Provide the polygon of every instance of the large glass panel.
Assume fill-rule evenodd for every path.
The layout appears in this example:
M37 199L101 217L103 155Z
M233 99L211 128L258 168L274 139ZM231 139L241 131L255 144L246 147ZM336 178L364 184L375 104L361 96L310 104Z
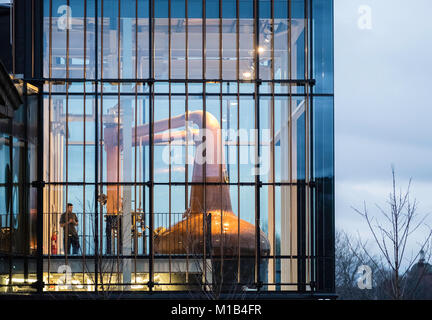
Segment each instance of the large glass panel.
M237 20L237 12L236 1L232 0L223 0L222 3L222 70L222 79L231 80L237 79L237 53L238 43Z
M291 3L291 71L291 79L305 79L305 67L306 55L305 38L306 40L305 29L306 24L305 17L305 0L292 0ZM298 87L294 87L294 92L299 92Z
M1 160L0 181L0 196L2 200L0 203L0 212L1 244L0 250L2 253L6 253L10 251L10 236L11 232L10 223L11 203L10 198L11 190L11 186L10 182L11 178L11 164L10 157L11 147L11 143L10 136L6 134L2 133L0 137L0 156Z
M94 16L94 6L92 9L92 3L90 0L86 8L86 3L78 0L72 0L67 3L68 7L66 6L62 8L54 6L53 9L63 13L59 19L59 23L55 27L59 28L61 32L63 22L65 25L63 32L66 36L66 58L69 60L66 66L68 74L67 78L84 78L84 75L91 78L91 74L87 74L89 67L90 56L91 52L94 52L94 40L91 38L94 36L94 32L91 28L94 27L94 22L90 27L90 28L87 32L88 25L90 21L87 15ZM87 50L83 50L85 46ZM56 45L54 41L54 48Z
M334 69L333 60L333 1L318 0L312 2L313 20L312 19L313 27L313 46L315 50L313 50L313 76L316 80L316 86L313 88L315 93L333 93L333 67Z
M171 9L170 7L171 19L169 20L170 26L170 39L171 53L170 51L171 59L171 78L176 79L186 79L186 62L188 57L186 55L186 24L185 15L186 5L184 0L177 0L175 1L171 1Z
M314 111L314 121L313 125L314 135L314 157L313 161L314 167L314 174L316 182L314 209L316 222L320 229L317 230L316 238L317 248L316 254L320 257L326 257L317 259L319 283L322 289L331 290L334 284L334 274L325 272L325 270L333 270L335 261L331 258L334 254L334 218L333 214L334 210L334 124L333 97L317 97L313 99Z
M247 0L239 1L239 46L238 50L239 68L239 78L245 80L254 79L256 73L254 61L255 61L255 50L254 45L255 41L254 36L255 32L254 9L253 10L254 1ZM229 79L233 79L236 77L232 77Z
M203 28L202 11L203 1L199 0L188 0L187 2L188 6L187 10L188 20L188 52L187 56L188 62L188 77L191 79L199 79L203 78Z
M239 102L240 114L242 115L239 120L239 139L240 147L239 145L240 159L240 173L239 182L255 182L255 165L257 160L255 151L256 146L255 115L255 102L252 97L241 97Z
M96 28L95 9L95 0L87 0L83 2L85 11L84 10L83 22L86 33L84 39L84 44L85 48L83 51L83 62L85 65L85 72L84 77L88 79L92 79L96 78L95 67L97 63L95 55L95 32ZM78 2L82 4L82 0Z
M274 79L289 79L289 75L288 72L290 67L289 64L289 56L288 52L289 40L289 25L290 21L288 19L288 1L282 0L273 0L273 12L274 16L273 35L274 39L273 43L274 49L273 56L274 54ZM267 44L269 40L268 36L269 32L265 32L263 42L260 42L261 45L268 46Z
M169 141L172 136L170 131L168 131L168 134L158 133L157 137L158 141L154 146L154 178L156 182L169 182L170 178L170 164L169 157L166 156L167 152L169 153L170 149L169 145ZM167 96L161 96L159 97L155 97L154 106L155 104L154 112L154 116L155 122L162 122L167 121L164 125L167 130L170 124L169 105L169 100ZM172 128L177 131L177 128Z
M136 31L137 33L137 42L138 40L137 49L137 74L138 78L149 78L149 67L150 63L149 58L150 51L149 40L149 0L142 0L138 2L138 23Z
M228 176L228 181L232 183L237 183L239 180L239 159L240 155L239 148L238 144L239 132L238 128L239 124L238 120L240 116L239 111L238 105L238 101L236 96L222 96L222 118L223 132L222 137L224 144L224 150L226 162L226 168Z
M221 63L220 56L221 44L220 44L222 36L220 32L220 28L221 26L219 16L220 10L219 5L219 1L206 1L206 36L206 46L205 50L206 54L205 60L206 66L206 71L205 69L207 79L221 79L220 70Z
M67 36L70 25L70 20L68 20L68 16L69 11L66 0L54 0L50 1L46 0L44 5L45 11L45 27L49 29L45 31L45 44L44 51L45 61L47 61L45 72L45 77L58 78L66 78L66 65L68 64L67 55Z
M95 49L95 1L47 1L44 11L44 77L93 78L96 62L100 65L96 81L47 81L44 88L44 180L48 182L44 192L44 254L49 256L49 266L43 268L48 290L94 290L95 245L104 256L100 265L100 290L149 290L148 281L159 282L152 290L201 290L199 282L205 280L209 289L244 290L236 282L253 287L256 280L266 283L263 290L309 290L308 282L317 278L314 273L332 267L330 262L320 264L307 255L331 255L331 237L318 232L333 223L333 99L306 96L305 85L276 80L297 80L312 77L317 79L315 93L332 93L332 65L331 5L323 0L312 1L313 21L306 19L305 0L228 0L216 1L184 0L136 1L98 0L98 43ZM67 203L72 203L77 219L77 240L80 258L71 258L73 252L66 254L61 218L67 209ZM1 228L20 224L19 196L11 196L11 209L0 207ZM23 165L20 148L23 139L13 137L13 172ZM72 11L72 28L63 28L68 11L58 10L68 2ZM260 273L256 275L257 232L260 232ZM3 158L8 157L8 136L3 137ZM0 196L6 197L7 187L5 181L0 186ZM316 189L312 193L309 177L315 177ZM67 280L68 270L58 269L67 264L73 276ZM313 47L305 42L313 34ZM20 175L9 177L19 184ZM155 255L150 269L151 248ZM53 245L53 235L57 236L57 247ZM305 74L313 66L313 76Z
M168 27L169 23L168 14L168 0L162 0L158 1L154 1L154 8L155 12L154 27L154 75L156 79L168 79L169 75L169 42Z
M132 79L138 76L136 68L137 56L136 57L137 47L137 33L137 18L136 3L132 3L124 1L120 1L120 6L119 10L120 14L120 27L119 25L120 33L119 35L120 39L120 65L121 70L119 78Z
M274 24L273 4L271 0L259 0L259 41L258 45L259 63L259 69L260 79L267 80L273 79L273 65L274 55L275 51L273 49L275 45L274 42L274 29L273 22Z
M169 146L169 150L164 150L171 154L171 158L168 158L168 162L171 166L171 182L186 182L186 166L192 162L194 155L192 131L194 129L192 125L187 125L186 121L181 121L178 123L174 123L173 118L181 116L185 114L186 100L184 96L176 96L171 98L171 115L170 126L172 130L171 133L171 139L173 139ZM187 143L189 147L185 147ZM165 155L163 159L166 159Z

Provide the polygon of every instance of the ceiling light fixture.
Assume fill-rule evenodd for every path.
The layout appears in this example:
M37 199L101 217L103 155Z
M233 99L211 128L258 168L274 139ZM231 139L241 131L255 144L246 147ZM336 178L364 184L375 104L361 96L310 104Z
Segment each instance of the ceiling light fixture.
M243 73L243 77L246 78L251 78L251 72L247 71Z

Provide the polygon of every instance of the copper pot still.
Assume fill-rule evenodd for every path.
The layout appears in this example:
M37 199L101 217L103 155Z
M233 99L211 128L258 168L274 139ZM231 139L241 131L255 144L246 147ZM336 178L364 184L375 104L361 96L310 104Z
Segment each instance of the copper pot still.
M191 111L182 115L159 121L153 122L153 143L170 141L186 138L188 134L198 134L198 130L173 131L170 135L165 134L167 130L184 127L186 122L195 124L201 129L205 128L206 136L205 161L197 161L197 153L194 161L189 209L183 214L183 220L167 229L163 229L154 236L154 253L159 254L203 254L205 250L211 250L212 257L237 256L252 258L257 254L257 243L256 234L259 234L259 253L261 257L267 256L270 251L269 241L265 233L258 229L252 224L238 217L232 209L227 175L223 152L220 125L217 119L210 112L196 111ZM107 180L112 183L117 181L118 142L123 137L120 129L120 139L116 136L119 131L116 126L106 126L105 131L105 146L107 153ZM107 211L116 214L120 206L118 204L121 187L110 184L107 188ZM132 140L134 144L150 142L149 135L149 125L145 124L132 129Z

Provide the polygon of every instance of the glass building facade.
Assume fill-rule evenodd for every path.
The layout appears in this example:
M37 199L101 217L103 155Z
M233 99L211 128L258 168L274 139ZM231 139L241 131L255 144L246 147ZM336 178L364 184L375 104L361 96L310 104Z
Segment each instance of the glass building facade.
M27 271L14 265L22 260L14 252L3 247L4 266L1 275L1 292L55 291L128 292L167 291L217 293L259 291L265 294L331 294L334 290L334 154L333 111L333 0L45 0L32 3L33 13L24 13L17 4L14 10L15 73L23 73L23 81L37 87L37 160L32 167L38 173L27 183L27 189L36 194L34 209L22 208L25 216L35 215L34 232L25 239L34 250L25 254L36 266ZM13 209L0 207L1 227L20 231L20 225L13 222ZM0 151L2 158L9 162L12 149L6 144ZM24 19L28 26L21 39L18 24ZM19 57L20 40L29 55ZM68 211L68 203L72 204L75 217Z

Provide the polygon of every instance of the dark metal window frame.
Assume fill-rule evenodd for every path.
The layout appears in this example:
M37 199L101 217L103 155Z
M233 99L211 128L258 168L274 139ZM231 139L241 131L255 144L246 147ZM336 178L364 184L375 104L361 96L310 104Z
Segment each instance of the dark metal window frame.
M311 79L312 71L312 21L308 18L312 13L312 0L304 0L305 8L305 15L307 23L304 28L310 29L305 38L306 53L305 62L310 67L305 67L305 79L301 80L272 80L268 81L259 79L259 58L257 50L254 59L256 70L255 78L251 80L240 80L238 66L237 69L237 79L233 80L211 79L205 79L205 33L203 31L203 68L202 72L204 79L178 79L158 80L154 79L154 23L155 19L154 14L154 0L148 0L150 17L149 34L149 70L150 78L142 79L108 79L98 78L98 65L99 45L104 39L98 39L99 31L99 24L102 29L104 27L98 23L95 24L95 79L89 79L85 77L85 67L84 69L84 79L56 78L52 78L50 73L49 78L44 78L42 74L43 58L42 47L43 27L43 2L41 1L39 5L35 5L32 0L32 5L35 9L32 16L32 26L30 39L25 43L31 43L31 50L26 49L27 52L32 52L31 59L31 63L26 65L25 80L38 85L40 92L39 99L40 103L39 114L39 135L38 180L34 185L38 190L38 256L37 273L38 281L36 286L39 292L42 292L43 286L43 261L46 257L42 254L43 232L42 222L43 212L43 188L58 185L79 185L83 186L88 185L94 185L96 194L99 194L102 187L109 184L100 180L100 166L99 159L102 155L99 143L95 143L95 183L83 181L84 182L43 182L43 124L44 120L43 109L43 84L49 84L49 89L48 93L49 97L64 93L51 92L51 85L61 82L65 82L68 89L68 83L75 82L92 82L94 85L94 92L85 92L85 85L84 88L84 97L89 96L94 97L97 107L102 101L101 97L107 95L111 95L111 93L104 93L102 84L106 82L127 83L127 82L142 83L146 83L149 88L149 93L145 94L139 93L120 93L120 84L119 87L118 96L120 100L120 95L134 95L136 98L141 95L149 97L150 107L150 119L154 118L154 104L155 96L164 95L169 97L177 95L186 96L203 96L203 108L205 111L205 96L218 96L222 97L222 85L220 85L221 90L220 94L206 93L205 89L207 81L223 83L226 82L249 83L253 83L255 87L254 93L246 94L238 92L231 94L239 99L242 96L253 96L255 99L255 120L256 124L255 128L259 128L259 102L261 97L269 96L273 99L279 95L286 97L286 94L278 94L274 92L274 84L279 83L285 83L289 84L290 91L288 97L300 96L305 97L306 103L310 104L306 109L306 137L313 137L312 127L308 127L312 122L313 97L318 96L334 96L331 94L313 94L314 79ZM312 163L307 163L306 167L309 172L306 176L306 181L302 182L276 183L263 183L257 175L254 183L244 183L240 182L232 184L237 186L246 185L254 186L256 191L255 197L256 205L255 219L257 232L259 232L260 212L259 198L260 192L260 188L264 185L278 186L279 185L298 185L309 186L308 190L315 187L315 182L312 174L313 172ZM126 185L131 184L135 186L142 185L148 188L150 204L149 203L150 212L153 213L153 194L155 185L166 185L166 183L160 183L154 182L153 175L153 145L152 140L153 136L151 134L150 151L150 178L147 182L114 183L118 185ZM171 86L168 94L154 93L154 85L156 82L181 83L185 84L185 94L181 94L171 93ZM150 291L154 284L153 278L154 270L154 257L152 241L150 239L150 253L148 256L150 263L150 280L148 284ZM188 93L188 83L202 83L203 87L203 92L199 94ZM320 256L318 251L316 254L303 252L295 256L287 256L292 258L294 257L315 258L327 260L333 258L326 256ZM253 0L254 6L254 27L256 31L259 24L259 0ZM259 93L259 88L262 83L271 83L272 93ZM318 260L317 266L311 268L318 268L318 273L332 273L331 264L325 263L331 267L326 269ZM95 121L95 141L100 141L102 132L102 128L99 125L99 121ZM97 21L100 10L103 10L103 0L95 1L95 16ZM333 290L332 283L324 279L319 279L327 282L324 284L318 284L318 289ZM301 94L291 93L291 85L304 87L305 93ZM306 192L307 201L306 202L307 209L310 213L312 200L309 192ZM95 269L96 291L98 287L98 265L97 267L98 259L95 259ZM183 184L169 181L167 185L185 185L186 187L192 183L186 180ZM301 275L297 284L304 288L305 283L305 276ZM101 215L101 208L95 212L95 225L99 223L99 215ZM313 148L312 141L308 141L307 144L306 152L312 152ZM259 287L264 284L260 282L259 271L256 271L256 283ZM95 241L95 257L97 258L99 254L99 246L98 241ZM259 33L255 31L255 47L259 46ZM153 229L153 214L150 214L149 228L151 232ZM317 237L310 240L316 242L316 248L320 248L319 242L321 238ZM81 95L81 93L75 93L69 92L66 88L66 96ZM205 0L203 0L203 20L205 21ZM270 258L283 258L286 256L280 255L274 255ZM186 44L186 71L188 66L187 59L187 55L188 45ZM256 265L259 265L259 255L256 253ZM98 112L99 108L95 107L96 119L99 117ZM239 19L238 12L239 4L239 0L237 0L237 20ZM259 157L260 148L257 148L257 152L256 156ZM313 155L307 155L306 160L311 159ZM291 8L291 0L287 0L289 4L288 8ZM95 205L99 207L99 204L95 198ZM260 248L259 240L255 247ZM52 17L52 8L50 8L50 17ZM333 221L335 217L327 217ZM152 126L153 121L150 121L150 129ZM102 4L102 9L97 6ZM136 0L136 6L138 6L138 0ZM186 20L188 19L186 8ZM203 23L203 27L205 31L205 23ZM187 44L187 31L186 33L186 42ZM258 146L260 138L258 135ZM313 224L312 220L307 222ZM95 233L96 239L99 235ZM86 0L84 6L87 7ZM313 214L309 217L313 219ZM95 228L97 233L99 228ZM277 283L271 283L270 285L274 285ZM312 279L312 282L317 280Z

